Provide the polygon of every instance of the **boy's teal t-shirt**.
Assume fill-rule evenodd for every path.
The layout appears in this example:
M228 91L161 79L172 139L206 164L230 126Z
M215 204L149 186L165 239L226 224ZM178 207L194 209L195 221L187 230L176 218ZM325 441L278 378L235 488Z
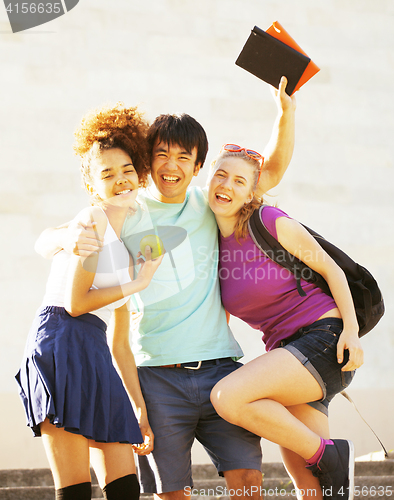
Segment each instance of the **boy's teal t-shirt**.
M156 234L162 239L166 253L149 286L144 290L132 297L133 305L144 313L137 333L133 332L133 351L138 366L156 366L227 357L241 357L243 353L227 324L224 309L221 302L218 275L218 230L215 218L207 202L206 191L194 186L188 189L185 201L180 204L170 204L159 202L151 196L147 189L138 197L137 212L127 217L123 227L121 238L136 261L141 239L148 234Z

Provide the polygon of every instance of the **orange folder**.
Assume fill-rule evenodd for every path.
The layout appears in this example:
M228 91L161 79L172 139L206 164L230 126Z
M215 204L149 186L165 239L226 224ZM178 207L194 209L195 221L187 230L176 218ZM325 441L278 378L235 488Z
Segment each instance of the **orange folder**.
M308 57L307 55L295 41L281 25L278 21L275 21L265 32L289 46ZM320 68L311 60L308 64L305 70L295 88L293 93L298 90L304 84L318 72L320 71Z

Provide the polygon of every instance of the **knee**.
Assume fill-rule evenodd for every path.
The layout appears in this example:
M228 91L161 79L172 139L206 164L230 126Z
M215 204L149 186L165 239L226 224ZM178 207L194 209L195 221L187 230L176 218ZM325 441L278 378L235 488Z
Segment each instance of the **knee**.
M210 395L210 399L212 404L217 412L219 412L220 402L221 392L220 387L220 383L219 381L212 389Z
M223 473L229 490L232 489L236 490L238 488L249 490L250 496L256 496L251 493L259 493L262 482L262 474L259 470L251 469L238 469L234 470L226 471Z
M262 474L260 471L251 469L245 469L243 470L242 471L242 476L243 482L247 487L256 486L261 486L262 484Z
M57 489L55 494L56 500L91 500L91 482L85 482L83 483L75 484L63 488Z
M234 415L234 405L230 404L230 400L228 391L226 387L226 384L220 381L213 387L210 397L211 402L219 416L228 421L233 423Z
M106 500L138 500L140 495L140 486L136 474L130 474L123 477L117 479L107 484L103 489L103 495Z

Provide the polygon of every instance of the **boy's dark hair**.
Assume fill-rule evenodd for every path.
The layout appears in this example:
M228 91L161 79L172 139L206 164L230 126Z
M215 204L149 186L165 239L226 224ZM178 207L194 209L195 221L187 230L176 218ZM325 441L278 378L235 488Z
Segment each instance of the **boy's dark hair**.
M156 118L148 130L147 136L148 146L148 152L151 158L154 145L157 140L168 145L177 144L182 147L187 151L191 152L195 146L197 149L197 154L196 163L201 163L202 169L208 150L208 142L206 134L202 126L193 118L187 114L162 114Z

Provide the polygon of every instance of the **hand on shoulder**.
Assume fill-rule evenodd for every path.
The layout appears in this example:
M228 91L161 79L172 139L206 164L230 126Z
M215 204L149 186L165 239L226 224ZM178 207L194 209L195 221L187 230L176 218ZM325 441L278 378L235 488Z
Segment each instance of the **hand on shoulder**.
M103 237L107 224L107 219L102 210L98 207L92 206L84 209L72 220L68 227L67 231L64 236L63 247L67 253L77 255L83 257L87 257L92 254L101 250L103 243Z

